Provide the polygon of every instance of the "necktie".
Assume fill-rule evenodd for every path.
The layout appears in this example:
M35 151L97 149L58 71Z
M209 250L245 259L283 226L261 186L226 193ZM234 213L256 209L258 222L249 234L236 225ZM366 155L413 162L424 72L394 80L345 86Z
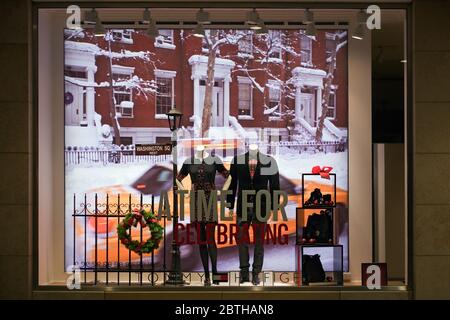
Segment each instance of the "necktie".
M257 160L255 159L251 159L249 160L249 164L250 174L251 178L253 178L256 170Z

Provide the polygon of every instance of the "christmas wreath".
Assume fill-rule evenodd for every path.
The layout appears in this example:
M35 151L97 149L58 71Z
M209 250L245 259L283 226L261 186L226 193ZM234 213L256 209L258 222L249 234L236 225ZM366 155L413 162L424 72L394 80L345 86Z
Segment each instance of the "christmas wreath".
M136 209L132 212L127 214L117 227L118 237L121 243L128 249L140 255L144 253L151 253L153 250L158 248L163 235L163 227L159 225L155 215L150 211ZM132 240L130 230L132 226L136 227L138 223L142 226L142 228L148 227L151 234L150 238L145 241Z

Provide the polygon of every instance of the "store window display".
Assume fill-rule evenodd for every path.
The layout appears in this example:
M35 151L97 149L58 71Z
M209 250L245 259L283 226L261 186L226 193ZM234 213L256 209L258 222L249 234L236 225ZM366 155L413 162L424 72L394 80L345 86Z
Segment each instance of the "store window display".
M389 207L383 205L381 190L372 190L371 155L371 109L358 107L372 103L363 88L371 88L371 37L358 41L350 36L359 10L319 10L316 18L319 23L340 21L344 24L321 24L313 38L304 35L304 25L274 24L276 12L268 8L261 11L266 19L272 20L269 33L250 32L253 57L242 54L239 42L221 46L214 63L208 64L208 56L190 24L169 30L174 48L169 56L140 25L125 29L134 42L124 43L114 38L95 36L91 28L84 28L82 32L65 29L63 39L55 32L65 27L53 15L65 16L65 11L40 17L39 46L43 52L39 56L40 76L51 85L39 85L39 137L65 136L64 143L55 144L48 153L40 151L39 174L47 177L57 168L64 168L64 172L55 172L56 187L40 184L39 193L56 202L40 201L39 220L66 227L52 230L53 236L40 239L39 267L42 271L40 283L64 282L65 272L73 263L85 274L84 283L140 284L158 287L165 285L171 259L171 243L180 235L181 270L187 286L211 285L218 275L224 275L219 286L251 286L251 281L262 286L301 286L301 256L319 254L325 272L335 272L334 261L342 261L347 284L360 282L361 262L386 260L398 279L402 277L400 258L395 269L391 257L405 257L400 250L380 242L380 251L373 253L373 242L386 231L382 222L399 217L386 213L377 226L373 226L372 211ZM117 226L134 209L157 212L164 235L159 248L151 253L140 255L130 252L117 235ZM92 52L106 53L107 41L111 42L114 69L134 68L135 79L127 80L127 85L155 83L156 92L150 90L145 98L133 87L134 118L111 119L109 89L102 85L109 80L109 68L103 57ZM177 157L167 154L135 155L136 145L148 144L153 148L169 142L172 134L162 116L156 111L161 85L155 77L163 75L173 77L172 101L184 114L177 136ZM207 77L212 72L215 78L211 87L212 104L209 128L202 126ZM227 25L215 28L224 43L241 37L241 27ZM249 85L251 117L242 117L242 84ZM129 234L133 240L147 240L150 235L134 225ZM330 169L334 180L317 174L305 180L303 174L312 175L317 167ZM52 53L59 53L64 65L56 65L47 57L45 48L52 48ZM64 116L81 114L84 109L89 121L86 126ZM73 102L68 101L62 111L53 101L61 101L66 93L75 97ZM329 51L336 48L335 68L329 68ZM281 47L276 60L270 53L273 41ZM178 194L178 209L173 205L175 188L185 191ZM100 138L98 127L107 130L111 139ZM271 105L274 88L280 92L276 105ZM283 213L273 207L281 194ZM330 106L332 100L333 115L320 120ZM156 20L164 16L165 9L153 11ZM85 70L87 76L81 78L69 71ZM65 165L59 163L53 154L64 154ZM88 92L86 100L77 95L84 86ZM101 8L98 16L107 17L111 9ZM246 10L236 8L236 18L245 16ZM219 216L209 209L213 204L221 209ZM399 232L395 240L388 243L403 243ZM179 228L169 217L179 216ZM49 232L48 223L43 223L40 231ZM125 22L129 18L128 11L119 17ZM328 97L327 86L331 87L334 100ZM343 250L321 249L341 245ZM120 132L120 140L114 130L116 123ZM262 173L273 166L277 172ZM212 37L207 29L204 41ZM60 255L58 259L53 259L52 251ZM213 14L226 14L212 8ZM173 172L173 159L179 171ZM140 7L132 10L140 16ZM67 70L61 82L61 70ZM53 119L65 119L64 125ZM246 238L250 233L250 241L238 241ZM385 177L393 180L387 170ZM395 198L401 198L400 189Z

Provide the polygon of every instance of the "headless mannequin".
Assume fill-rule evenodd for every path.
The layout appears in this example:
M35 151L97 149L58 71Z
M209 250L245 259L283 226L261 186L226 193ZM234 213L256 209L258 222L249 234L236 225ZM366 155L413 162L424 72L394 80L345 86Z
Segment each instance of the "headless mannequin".
M199 245L200 255L205 275L204 284L208 286L211 284L209 270L209 259L211 259L212 269L213 274L217 273L217 247L215 241L215 222L199 222L196 227L196 232L200 232L200 239L202 243L208 243ZM208 157L209 153L205 149L204 145L197 146L195 151L194 158L202 161ZM231 183L231 176L228 177L223 186L222 190L228 190ZM183 183L176 178L176 182L179 190L184 190ZM186 193L186 198L188 195Z

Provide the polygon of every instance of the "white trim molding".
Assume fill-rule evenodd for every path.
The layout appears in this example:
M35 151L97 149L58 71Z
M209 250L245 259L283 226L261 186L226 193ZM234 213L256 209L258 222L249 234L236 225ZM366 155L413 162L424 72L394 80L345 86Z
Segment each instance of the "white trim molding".
M121 74L125 74L130 75L134 73L135 67L124 66L118 65L112 65L112 72L114 73Z
M171 78L175 78L177 73L176 71L169 70L155 69L154 72L155 77Z

